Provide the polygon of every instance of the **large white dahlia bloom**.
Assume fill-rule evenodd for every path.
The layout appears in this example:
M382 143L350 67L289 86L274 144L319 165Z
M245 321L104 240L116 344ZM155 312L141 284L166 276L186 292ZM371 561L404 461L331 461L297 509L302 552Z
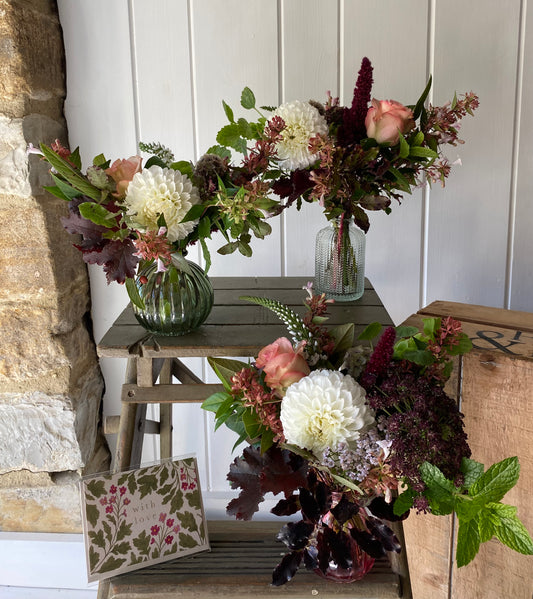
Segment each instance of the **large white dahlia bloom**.
M309 166L316 160L317 156L310 153L308 146L310 139L318 134L325 135L329 132L326 121L317 108L306 102L295 101L283 104L277 108L274 114L284 120L286 127L281 133L283 139L276 144L277 153L280 160L280 166L291 171Z
M168 240L172 242L185 238L193 229L197 221L181 222L184 217L192 206L200 201L198 191L187 176L176 170L154 165L136 174L129 184L124 202L126 206L130 225L142 231L159 230L158 219L162 213L166 223Z
M350 376L337 371L319 370L289 386L282 401L280 418L287 442L312 451L315 456L319 456L325 449L335 447L340 443L349 443L357 440L362 432L375 422L374 413L365 402L365 390Z

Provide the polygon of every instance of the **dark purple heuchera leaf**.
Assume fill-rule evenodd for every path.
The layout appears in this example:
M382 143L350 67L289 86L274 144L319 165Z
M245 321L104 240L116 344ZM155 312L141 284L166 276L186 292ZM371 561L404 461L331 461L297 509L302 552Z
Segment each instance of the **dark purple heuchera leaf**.
M321 514L318 504L313 495L310 491L304 488L300 488L299 492L299 496L302 514L309 521L317 524Z
M331 509L331 512L339 524L343 524L354 516L359 512L359 505L350 501L346 496L347 495L342 495L341 499L335 507Z
M230 471L227 476L233 489L241 488L241 494L228 504L227 513L234 516L238 519L249 520L258 509L259 505L263 500L265 493L270 492L275 494L283 492L286 498L290 497L297 488L306 484L308 464L304 459L286 450L282 450L277 446L273 446L266 452L262 454L259 449L251 446L243 450L243 456L236 458L230 467Z
M304 564L308 570L314 570L318 568L318 552L316 546L309 546L303 551L304 559Z
M350 531L352 537L360 547L365 552L372 557L378 559L386 555L385 549L382 543L370 533L364 530L360 530L353 527Z
M332 498L331 493L326 485L320 480L316 485L314 491L316 501L321 514L324 514L331 509ZM308 478L308 484L309 482L309 476Z
M302 520L295 523L291 522L284 525L280 530L277 536L277 539L285 544L290 550L299 550L303 549L308 545L309 537L315 529L315 525L311 523Z
M121 284L124 283L126 278L131 278L135 277L136 269L139 259L134 253L136 249L132 241L128 237L124 240L109 240L97 250L82 250L83 254L83 258L86 263L102 265L108 282L116 281Z
M272 575L272 586L280 586L291 580L300 565L303 555L302 551L293 551L293 552L286 554L280 563L275 568Z
M348 535L342 531L336 532L328 527L324 527L321 531L325 541L324 545L326 550L331 555L331 560L328 558L328 564L332 559L340 569L347 569L351 567L352 563L350 547L350 541ZM320 543L319 545L319 556L321 552ZM320 562L322 565L322 560L320 557ZM320 536L320 531L318 536Z
M108 231L106 227L96 224L89 220L84 218L77 211L71 211L68 217L61 217L61 222L64 228L71 234L79 234L83 236L84 240L103 240L102 234Z
M394 501L387 503L383 496L378 496L372 500L372 501L367 507L372 513L372 514L378 518L388 520L389 522L393 522L405 520L411 511L409 509L400 516L395 515L393 510L394 508Z
M284 516L291 515L295 513L300 510L300 506L299 497L296 495L292 495L287 499L282 499L270 510L274 515L279 516Z

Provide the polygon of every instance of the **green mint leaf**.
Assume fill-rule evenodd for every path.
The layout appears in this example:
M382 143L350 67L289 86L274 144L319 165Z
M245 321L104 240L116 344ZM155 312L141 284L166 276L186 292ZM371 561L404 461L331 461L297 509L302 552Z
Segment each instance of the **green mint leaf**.
M493 465L482 475L478 478L469 490L469 495L473 497L476 495L483 496L485 502L499 502L504 496L518 481L520 468L517 457L509 457Z
M433 465L428 462L424 462L420 468L420 473L426 486L424 493L429 503L433 514L440 515L445 515L450 513L454 510L455 504L455 498L456 490L452 482L445 477L438 467Z
M241 97L241 106L246 109L252 109L255 107L256 101L255 97L251 89L247 87L245 87L242 92Z
M474 519L464 522L459 519L459 526L457 540L456 559L458 567L461 567L471 562L479 550L480 542L480 537L478 520Z
M463 458L461 465L461 471L464 476L464 487L469 490L473 484L477 481L484 472L484 465L471 459Z
M222 158L230 160L231 158L231 153L226 147L219 145L213 145L208 149L206 153L209 154L213 154L217 155Z
M499 524L495 528L495 536L503 543L512 549L524 555L533 555L533 541L529 533L516 514L505 513L506 510L502 509L513 507L502 504L496 504L503 507L498 507Z
M243 154L246 150L246 142L241 136L240 128L238 124L234 123L224 126L218 133L216 139L218 143L224 146L233 148Z
M411 509L413 505L413 501L416 496L416 494L412 489L408 488L397 497L394 503L393 508L393 512L396 516L400 516L404 514L407 510Z
M495 517L490 508L492 504L488 504L490 505L481 510L478 519L478 523L480 538L480 542L483 543L488 541L495 535L496 527L499 522L498 516Z

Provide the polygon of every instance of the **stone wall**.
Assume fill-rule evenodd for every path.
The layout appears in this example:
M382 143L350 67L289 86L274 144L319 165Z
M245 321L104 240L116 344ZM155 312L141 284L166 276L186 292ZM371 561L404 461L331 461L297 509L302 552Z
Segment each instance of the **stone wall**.
M81 531L81 524L77 484L82 474L109 468L109 453L99 426L103 383L92 338L87 271L80 254L72 245L72 237L61 227L60 216L67 213L67 204L43 191L42 186L51 183L47 165L38 156L25 154L27 144L50 143L57 138L67 143L67 129L63 114L65 91L65 63L61 29L54 0L0 0L0 448L0 530L74 532Z

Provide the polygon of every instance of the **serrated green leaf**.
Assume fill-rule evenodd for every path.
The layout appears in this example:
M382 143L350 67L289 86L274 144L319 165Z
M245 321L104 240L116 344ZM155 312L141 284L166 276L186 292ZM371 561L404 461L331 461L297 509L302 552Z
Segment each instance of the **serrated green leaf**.
M472 350L473 346L472 342L466 334L462 334L458 340L456 344L449 348L448 347L448 352L451 356L460 355L467 353Z
M251 109L255 108L256 100L254 95L252 91L249 87L245 87L242 92L241 97L241 106L246 109Z
M94 548L94 547L90 546L89 549L89 564L91 573L93 573L97 564L98 564L99 560L99 555Z
M125 286L129 297L131 302L140 309L143 310L145 309L145 305L143 300L140 295L137 285L134 279L130 278L126 278L125 282Z
M378 322L370 323L358 337L358 340L372 340L377 337L380 333L382 329L382 325Z
M435 360L433 355L429 352L425 350L408 350L403 353L403 358L416 364L423 366L427 366L433 364Z
M126 558L117 558L110 556L99 569L99 572L106 572L115 570L119 568L126 560Z
M455 494L456 490L452 482L445 477L438 467L425 461L420 468L420 474L426 486L424 493L430 504L431 509L433 513L440 515L451 513L454 509L455 505Z
M456 556L457 566L461 567L471 562L479 550L480 542L480 538L479 527L477 519L473 519L466 522L459 520L459 526L457 538L457 543Z
M512 549L524 555L533 555L533 541L529 533L519 518L515 515L504 515L501 509L500 522L495 531L495 536L503 543Z
M171 164L170 167L174 170L178 171L190 178L192 178L194 173L193 166L189 161L178 161Z
M231 158L231 153L226 147L219 145L214 145L209 148L206 153L208 154L212 154L217 155L222 158L230 160Z
M464 476L464 485L468 490L472 486L477 479L483 474L484 470L484 465L474 460L466 458L463 458L461 464L461 471Z
M216 139L218 143L224 146L232 148L243 154L246 152L246 142L241 135L239 125L235 123L224 126L218 133Z
M252 128L250 124L247 120L243 118L239 118L237 122L238 123L240 135L246 139L250 140L254 138L254 134Z
M517 457L509 457L493 465L482 475L478 478L472 486L469 492L470 496L482 495L486 502L499 502L509 490L515 485L519 478L520 466Z
M138 536L132 540L134 546L138 549L139 553L144 555L148 554L149 550L150 542L151 537L147 533L146 531L142 531Z
M412 508L414 499L416 497L416 493L412 489L408 488L397 497L394 502L393 509L393 513L397 516L401 516L408 510Z
M230 123L234 123L234 115L233 111L229 105L223 100L222 99L222 103L225 114L228 119Z
M80 214L86 219L98 225L108 228L112 228L116 226L116 214L109 211L102 205L92 202L83 202L78 206Z

